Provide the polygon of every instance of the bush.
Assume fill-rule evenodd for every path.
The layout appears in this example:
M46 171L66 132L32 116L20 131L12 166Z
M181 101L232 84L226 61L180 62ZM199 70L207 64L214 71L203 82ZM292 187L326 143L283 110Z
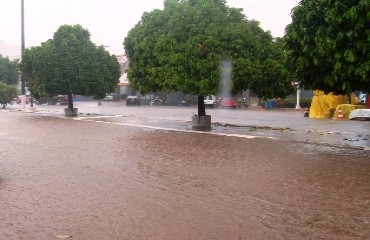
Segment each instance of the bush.
M7 104L11 102L13 99L13 98L17 97L18 93L17 87L14 85L9 85L3 82L0 82L0 103L2 106L2 108L5 108Z
M286 99L282 100L279 100L276 105L276 107L283 108L295 108L296 106L296 99ZM305 108L309 108L311 104L312 99L310 98L306 98L304 99L300 99L300 107Z

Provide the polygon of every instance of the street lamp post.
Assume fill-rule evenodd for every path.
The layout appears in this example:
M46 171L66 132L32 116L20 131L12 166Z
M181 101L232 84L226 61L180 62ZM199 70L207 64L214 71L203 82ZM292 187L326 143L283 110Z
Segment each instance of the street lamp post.
M297 98L296 109L301 109L300 102L300 95L301 91L299 85L297 85Z
M301 92L299 84L299 82L292 82L292 86L295 86L296 88L297 93L296 91L297 96L296 94L297 98L296 101L296 105L295 109L301 109L300 102L300 96Z

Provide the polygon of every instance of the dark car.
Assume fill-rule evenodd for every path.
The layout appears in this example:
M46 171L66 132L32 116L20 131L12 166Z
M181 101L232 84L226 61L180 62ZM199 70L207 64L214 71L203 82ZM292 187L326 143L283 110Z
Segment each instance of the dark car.
M127 96L126 101L126 106L133 105L140 105L140 99L136 96Z
M51 97L53 98L47 97L49 98L38 98L34 100L35 104L40 105L56 105L58 102L58 98L56 97Z

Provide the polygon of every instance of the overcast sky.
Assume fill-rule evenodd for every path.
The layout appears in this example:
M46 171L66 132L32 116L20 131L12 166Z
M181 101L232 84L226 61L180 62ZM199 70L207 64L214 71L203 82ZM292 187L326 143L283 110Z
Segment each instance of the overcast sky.
M80 24L89 30L93 42L98 45L105 45L110 52L114 54L123 54L123 40L129 30L138 22L145 11L148 12L156 8L163 9L163 0L24 0L25 6L25 38L26 46L37 46L41 43L51 38L60 25L67 24ZM260 26L265 30L271 31L272 35L276 37L280 37L284 35L285 26L291 22L290 11L297 4L297 0L227 0L227 4L231 7L243 8L244 12L248 19L254 19L260 22ZM15 46L20 46L21 36L20 30L21 22L21 0L0 0L0 42L4 41L6 45ZM2 49L0 43L0 54Z

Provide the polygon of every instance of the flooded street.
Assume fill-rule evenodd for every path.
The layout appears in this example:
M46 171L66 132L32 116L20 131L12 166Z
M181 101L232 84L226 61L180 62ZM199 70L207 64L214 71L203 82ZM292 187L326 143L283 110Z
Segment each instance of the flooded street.
M164 239L317 239L370 239L370 152L352 148L339 148L289 140L253 139L219 135L143 128L100 121L79 121L18 112L0 112L0 145L0 239L75 239L79 240Z
M271 137L285 140L286 139L295 141L351 147L366 148L370 150L370 121L338 121L330 119L315 119L303 117L303 110L273 110L265 111L241 108L237 109L207 109L207 114L211 115L212 119L212 133L219 134L232 134L242 136L248 136ZM191 130L191 116L197 112L197 107L155 106L130 106L126 107L124 102L105 102L100 106L94 101L87 101L74 103L79 110L79 120L85 119L89 121L102 121L122 125L153 127L186 131ZM65 106L59 106L37 105L37 113L46 116L62 116ZM17 109L18 105L14 105L10 107Z

